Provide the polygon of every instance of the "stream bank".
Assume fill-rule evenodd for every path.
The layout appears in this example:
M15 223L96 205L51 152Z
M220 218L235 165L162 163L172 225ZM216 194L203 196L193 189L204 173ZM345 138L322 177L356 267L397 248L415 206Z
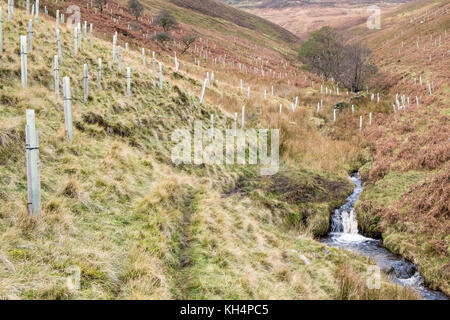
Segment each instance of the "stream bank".
M354 173L350 178L355 186L353 192L346 200L345 204L338 209L335 210L331 217L330 231L326 237L322 239L322 242L330 246L351 250L373 259L384 273L386 273L391 281L399 285L412 288L421 295L423 299L430 300L448 300L448 297L442 292L432 290L426 287L423 279L416 265L389 251L383 246L382 240L365 237L358 232L358 225L354 209L354 205L363 191L363 186L358 174Z

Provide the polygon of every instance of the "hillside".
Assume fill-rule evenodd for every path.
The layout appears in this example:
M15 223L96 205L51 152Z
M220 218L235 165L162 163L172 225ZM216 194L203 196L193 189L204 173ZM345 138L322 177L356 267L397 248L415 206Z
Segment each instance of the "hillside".
M29 87L21 87L19 36L27 33L29 17L21 6L16 8L11 21L3 20L3 50L1 54L0 139L0 254L0 298L13 299L378 299L418 298L412 291L394 286L383 274L380 290L370 290L365 287L367 269L374 262L350 252L327 247L315 239L329 230L329 213L343 202L351 189L346 174L358 161L358 152L352 144L334 140L320 133L311 118L311 108L320 98L319 89L310 87L313 76L298 73L290 64L281 64L276 52L263 50L239 38L236 45L248 45L248 53L237 52L223 64L213 60L232 48L219 45L223 33L215 31L200 39L197 47L210 48L209 60L200 49L190 49L188 55L179 58L180 70L175 70L172 52L181 50L177 41L165 47L142 39L147 37L139 32L125 32L130 13L113 3L109 3L123 19L114 26L109 13L100 14L83 3L82 18L94 23L94 38L83 37L78 52L74 52L73 30L60 23L63 62L59 67L60 81L64 75L71 78L73 118L73 142L66 137L63 99L55 94L53 60L58 51L55 39L54 8L68 4L48 5L50 16L42 15L33 25L33 50L27 54ZM175 129L185 128L191 134L194 120L201 121L204 132L209 132L209 119L213 114L216 131L232 128L233 113L240 111L243 104L246 108L246 128L281 128L281 162L279 172L273 176L260 176L259 165L176 165L171 156L175 142L172 136ZM35 109L38 130L42 204L39 217L30 217L27 212L27 174L25 164L25 111ZM158 75L153 73L149 50L145 66L140 52L143 45L156 51L157 62L163 63L163 90L159 88ZM112 36L115 29L119 32L118 43L123 51L121 71L112 57ZM207 87L204 104L198 99L205 74L215 70L215 80ZM88 66L88 98L83 102L83 64ZM252 96L248 97L239 90L239 78L251 85ZM67 281L79 273L81 286L75 289L67 285ZM101 86L97 87L97 59L102 58ZM126 67L131 67L130 96L127 95ZM296 94L301 96L299 107L288 111ZM274 85L276 93L264 99L263 92ZM336 98L325 97L323 102L330 107ZM239 60L248 67L245 72L237 66ZM280 103L285 108L279 113ZM142 23L150 18L144 15Z
M380 1L376 0L346 0L342 1L336 0L221 0L222 2L241 8L251 9L254 8L276 8L276 9L292 7L299 7L309 5L332 6L340 5L344 4L353 5L372 5L376 4L379 5ZM410 0L389 0L387 1L382 1L384 3L405 3Z
M450 69L449 51L450 5L448 1L414 1L382 17L382 28L378 30L367 30L364 25L353 29L353 41L361 41L372 49L381 73L375 83L376 89L390 97L383 107L373 105L372 109L382 113L376 116L376 126L364 130L365 146L373 159L360 170L365 182L365 189L357 208L361 228L367 234L383 237L384 243L389 249L406 257L419 265L426 280L433 287L450 294L450 193L450 143L448 138L450 134L450 89L449 85ZM392 106L395 102L397 93L399 101L403 95L406 109L393 113Z
M398 0L388 1L303 1L299 2L293 1L284 1L274 0L266 2L254 2L259 5L244 7L246 11L268 20L279 25L295 34L299 37L304 40L308 37L310 33L324 26L330 26L339 30L344 31L366 22L373 12L368 12L368 8L373 5L377 5L380 9L383 16L409 1ZM241 2L245 5L249 2Z
M298 39L295 35L275 24L246 12L245 11L237 10L229 6L224 5L218 0L194 1L196 0L169 0L173 3L180 7L195 11L208 16L233 22L236 25L255 31L259 35L287 43L292 46L294 46L298 43Z

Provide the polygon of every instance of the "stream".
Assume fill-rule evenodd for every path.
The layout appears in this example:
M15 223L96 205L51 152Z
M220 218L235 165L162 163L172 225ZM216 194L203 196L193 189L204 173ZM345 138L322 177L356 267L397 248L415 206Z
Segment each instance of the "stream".
M416 265L389 251L383 245L382 240L365 237L358 232L358 225L354 210L354 205L364 189L357 173L350 177L355 185L354 191L346 200L345 204L334 212L331 216L331 226L329 234L321 241L330 246L347 249L372 258L377 264L383 272L387 274L391 281L399 285L412 288L420 294L424 300L447 300L448 298L444 293L427 288L424 284L424 280L421 275Z

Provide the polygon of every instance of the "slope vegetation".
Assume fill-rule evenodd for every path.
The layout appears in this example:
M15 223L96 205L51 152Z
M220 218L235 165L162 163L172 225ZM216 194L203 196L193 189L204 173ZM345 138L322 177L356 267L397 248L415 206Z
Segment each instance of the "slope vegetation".
M28 22L23 8L16 8L12 21L3 22L4 48L1 61L0 124L0 227L0 297L30 299L126 299L223 298L262 299L266 298L293 299L362 299L417 298L410 291L396 287L382 278L381 290L369 290L365 285L365 272L371 262L354 254L324 247L312 235L326 232L329 212L344 200L351 187L345 177L345 162L348 166L354 157L354 150L344 142L336 142L320 135L310 121L306 98L297 111L277 117L279 104L289 105L296 93L302 92L314 102L318 93L305 87L276 83L277 94L263 105L261 89L276 81L249 75L256 98L244 99L236 88L236 80L243 74L215 67L217 81L209 87L205 103L200 103L198 97L206 70L211 71L215 64L202 60L202 68L193 63L195 52L180 61L181 71L174 71L172 58L162 47L156 56L163 65L163 91L149 63L144 67L140 50L123 50L122 70L111 58L111 41L104 34L94 37L92 47L85 37L77 54L73 52L73 31L61 24L62 49L64 60L58 72L71 78L74 133L74 140L70 143L65 136L63 102L54 92L53 57L57 54L54 17L42 16L33 27L33 50L28 55L29 88L21 88L18 36L27 33ZM206 133L211 113L217 129L231 128L233 121L229 114L243 100L248 110L248 126L281 127L283 164L278 175L263 179L258 176L258 166L175 165L171 159L173 129L185 128L191 131L193 120L201 120ZM24 150L25 109L35 109L40 139L42 208L39 218L33 219L26 213L26 176ZM83 102L83 64L87 64L89 72L89 98ZM101 88L96 87L98 57L103 59ZM131 97L126 94L126 66L131 68ZM66 284L78 274L81 278L79 290ZM117 43L124 48L124 42L135 38L122 35ZM108 26L98 24L96 28L107 31ZM324 161L324 154L332 155Z
M355 38L371 47L382 73L376 83L377 89L392 97L385 109L389 113L381 114L376 120L377 126L365 131L366 145L373 158L361 171L366 182L366 190L361 199L358 212L361 225L366 233L383 237L385 245L393 251L401 254L418 264L426 280L434 287L450 293L450 143L450 88L448 83L450 66L449 53L450 6L448 1L415 1L382 18L382 29L370 31L361 27L354 30ZM396 95L405 96L406 108L394 114L392 110Z

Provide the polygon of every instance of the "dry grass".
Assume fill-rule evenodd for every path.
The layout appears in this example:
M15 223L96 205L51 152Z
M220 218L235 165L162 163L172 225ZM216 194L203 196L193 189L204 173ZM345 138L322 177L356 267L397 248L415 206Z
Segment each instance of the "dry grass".
M210 113L215 112L215 123L218 128L230 127L230 119L219 109L208 103L200 105L197 97L191 95L188 75L183 82L169 68L165 68L165 89L160 92L150 71L141 68L140 53L131 50L125 53L124 65L132 68L132 99L126 98L124 72L120 73L110 60L110 43L96 38L93 49L84 41L83 51L76 56L72 54L72 31L62 28L64 61L59 75L71 77L73 93L74 140L70 144L65 137L62 101L53 93L52 63L56 50L54 44L54 23L43 18L35 27L35 47L29 58L31 87L25 90L20 87L17 47L19 35L26 32L25 16L21 9L16 9L13 23L4 22L4 58L0 64L2 72L0 119L0 222L0 298L19 299L117 299L232 298L254 299L273 298L291 299L310 298L332 299L337 295L335 270L343 260L351 264L367 264L364 258L334 249L327 250L307 233L283 225L284 219L268 209L265 202L249 196L223 197L223 188L235 182L239 177L255 175L252 168L226 167L175 167L170 159L172 129L192 125L193 120L202 119L206 124ZM345 174L343 160L351 159L351 148L340 144L333 148L331 138L320 137L309 124L308 110L301 110L285 116L282 122L297 121L298 131L285 128L286 161L309 148L314 155L290 161L309 170L337 170L336 174ZM42 209L39 219L33 220L26 217L26 179L23 145L24 114L27 108L35 108L40 136L40 152L42 187ZM90 84L96 80L95 66L98 56L103 58L103 90L91 87L88 104L82 104L81 78L83 62L89 65ZM69 291L66 282L73 265L81 270L81 290ZM297 148L291 141L300 138L295 134L305 134L304 140L313 139ZM219 87L223 96L232 94L225 88L234 86L221 80ZM327 152L337 153L330 161L319 161ZM312 261L311 266L306 266L299 253ZM273 118L275 107L261 125ZM284 88L286 95L298 93ZM162 61L170 61L171 57L163 56ZM394 287L383 279L384 286Z

